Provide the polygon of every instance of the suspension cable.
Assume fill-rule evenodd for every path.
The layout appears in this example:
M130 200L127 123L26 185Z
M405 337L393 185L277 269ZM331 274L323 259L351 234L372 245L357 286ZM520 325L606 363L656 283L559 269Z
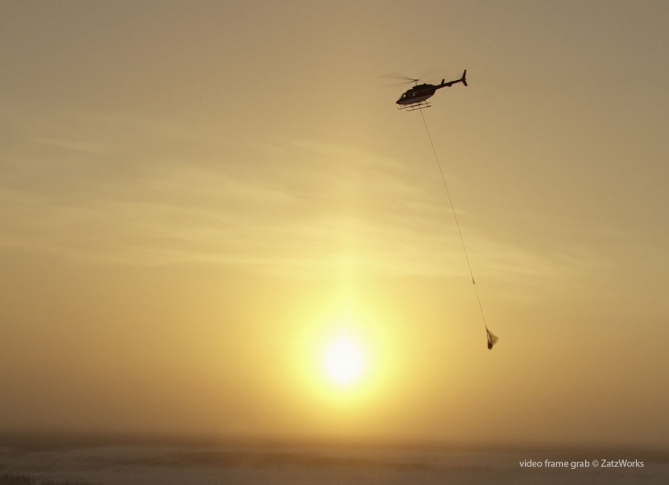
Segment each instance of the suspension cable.
M420 113L433 151L436 163L440 173L441 177L449 202L456 225L465 256L470 274L472 283L474 287L484 326L487 334L488 332L484 311L476 284L467 249L454 206L450 192L436 149L423 113L423 109L419 109Z

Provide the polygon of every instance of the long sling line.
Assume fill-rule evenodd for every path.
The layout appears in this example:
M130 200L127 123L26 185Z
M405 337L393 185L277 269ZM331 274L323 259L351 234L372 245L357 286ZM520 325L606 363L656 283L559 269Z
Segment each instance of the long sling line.
M441 177L449 202L454 218L465 256L476 295L486 333L486 337L488 341L488 348L491 349L497 339L488 329L483 308L477 287L464 239L459 223L450 192L443 170L440 163L438 155L422 110L419 110L429 139Z

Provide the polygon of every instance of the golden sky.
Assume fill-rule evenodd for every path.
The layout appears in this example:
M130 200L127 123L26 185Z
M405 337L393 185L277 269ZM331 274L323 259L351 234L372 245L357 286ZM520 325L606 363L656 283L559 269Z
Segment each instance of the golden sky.
M0 429L209 433L266 436L338 436L506 442L578 442L668 445L669 252L668 127L669 118L668 5L654 1L473 2L429 1L227 1L6 1L0 8ZM395 101L407 87L381 76L398 71L433 82L458 78L466 67L469 83L438 91L425 115L448 180L489 326L501 339L490 353L462 249L420 114L396 111ZM353 342L364 364L356 382L343 386L322 367L334 342Z

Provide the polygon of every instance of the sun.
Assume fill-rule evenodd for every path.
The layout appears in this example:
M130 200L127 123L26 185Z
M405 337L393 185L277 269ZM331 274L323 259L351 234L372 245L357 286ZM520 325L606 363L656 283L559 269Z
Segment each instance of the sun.
M340 386L351 386L360 380L364 374L366 369L366 361L364 353L360 344L353 338L346 336L339 336L334 339L326 346L323 358L323 365L325 373L332 382Z

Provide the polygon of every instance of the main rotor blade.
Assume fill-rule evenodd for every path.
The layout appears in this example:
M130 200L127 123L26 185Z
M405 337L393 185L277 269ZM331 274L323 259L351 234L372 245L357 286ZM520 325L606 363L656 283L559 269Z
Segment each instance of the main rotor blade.
M407 85L405 84L415 83L419 80L416 79L411 79L413 80L401 81L396 83L392 83L385 86L390 86Z
M420 79L410 77L398 72L394 72L392 73L391 73L379 76L379 77L383 78L392 79L398 79L402 80L406 82L416 82Z

